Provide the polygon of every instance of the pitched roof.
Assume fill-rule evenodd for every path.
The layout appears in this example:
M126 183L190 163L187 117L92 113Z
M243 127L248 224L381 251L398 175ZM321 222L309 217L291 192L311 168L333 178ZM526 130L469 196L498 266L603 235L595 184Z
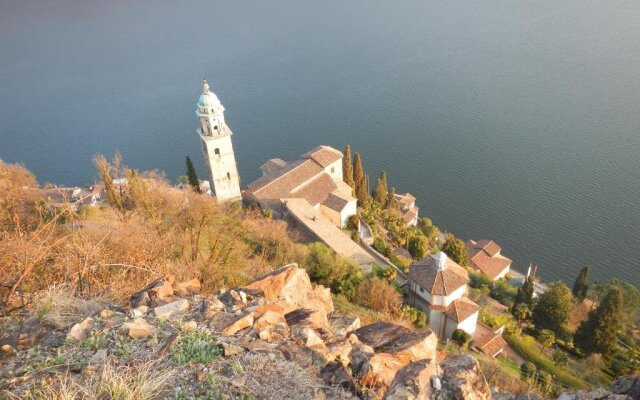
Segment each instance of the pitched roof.
M412 208L414 209L410 209L404 213L403 218L403 220L406 222L404 223L409 223L415 219L417 217L419 209L416 207Z
M470 260L472 265L483 273L494 279L506 268L510 266L512 261L500 254L501 248L496 243L491 240L481 240L477 242L470 240L466 242L466 245Z
M454 320L456 323L460 323L464 321L471 316L479 311L480 306L472 301L462 296L461 298L454 300L447 308L445 312L447 316Z
M332 193L324 200L323 204L327 207L333 210L340 212L349 204L350 199L346 199Z
M301 158L306 159L311 159L313 160L323 167L325 167L343 158L343 154L339 151L331 147L321 145L317 147L304 154Z
M326 200L329 195L341 187L325 172L324 168L334 162L340 160L343 156L341 152L328 146L319 146L306 153L299 159L288 163L278 159L268 160L261 168L264 176L248 185L248 192L259 199L305 198L314 206Z
M417 283L425 289L432 295L449 295L454 291L467 284L469 280L467 271L445 255L441 252L436 255L430 255L414 263L410 266L409 279ZM442 257L444 255L444 264L443 268L439 268L438 263L438 257Z
M500 351L508 345L501 334L497 333L486 325L478 323L475 332L473 342L473 347L474 347L483 353L491 357L495 357Z

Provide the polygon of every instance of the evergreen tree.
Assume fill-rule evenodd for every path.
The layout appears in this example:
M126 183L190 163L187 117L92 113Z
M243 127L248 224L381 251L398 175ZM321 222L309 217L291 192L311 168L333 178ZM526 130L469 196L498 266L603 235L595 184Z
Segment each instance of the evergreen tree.
M585 300L589 287L588 280L589 279L590 267L585 265L580 272L573 286L572 291L573 296L579 301Z
M359 153L356 152L354 156L354 167L353 174L355 185L355 190L359 205L362 205L369 196L366 178Z
M623 328L623 295L619 288L613 286L603 299L598 307L590 312L587 319L581 323L576 332L574 339L575 344L584 351L589 354L594 353L599 353L608 358L612 356L616 349L618 337Z
M376 201L384 207L386 205L388 198L388 193L386 181L386 175L383 170L376 183L376 185L374 197Z
M387 196L387 200L383 207L391 209L394 208L398 208L398 204L396 199L395 196L396 191L395 188L391 188L388 192Z
M350 145L347 144L344 151L343 164L343 181L351 187L355 189L354 173L351 152Z
M187 175L189 183L197 193L200 193L200 183L198 178L193 164L192 161L189 156L186 157Z
M448 257L461 266L467 267L469 263L468 251L463 241L456 238L452 233L447 233L445 236L445 241L442 246L441 250L446 253Z
M513 314L517 307L521 304L525 305L530 308L532 304L534 291L535 290L533 277L531 276L526 278L522 286L523 287L518 288L512 309Z
M411 237L408 242L408 250L412 257L416 260L420 260L426 256L428 249L427 241L426 237L420 234L418 234Z
M548 284L548 290L540 296L539 300L533 312L533 320L538 330L548 329L555 332L558 335L562 334L565 329L566 324L569 320L573 306L573 298L571 292L565 284L559 281Z

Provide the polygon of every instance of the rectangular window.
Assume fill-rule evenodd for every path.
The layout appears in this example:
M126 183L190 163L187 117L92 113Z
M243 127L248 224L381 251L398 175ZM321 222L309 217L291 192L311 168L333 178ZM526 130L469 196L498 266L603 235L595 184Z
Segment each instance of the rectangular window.
M230 180L231 178L231 176L229 172L227 172L227 179Z

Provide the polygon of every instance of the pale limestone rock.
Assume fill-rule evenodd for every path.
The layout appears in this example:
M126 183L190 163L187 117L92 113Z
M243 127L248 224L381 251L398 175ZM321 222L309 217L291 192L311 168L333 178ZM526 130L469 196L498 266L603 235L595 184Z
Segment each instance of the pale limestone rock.
M89 317L81 322L74 325L70 330L67 335L67 340L77 342L82 341L88 338L90 333L94 326L95 322L93 318Z
M182 299L163 305L154 308L154 313L156 318L161 320L166 319L184 314L189 310L190 305L188 300L184 299Z
M245 352L245 349L239 346L232 344L223 342L221 345L223 350L223 354L226 358L227 357L233 356Z
M148 323L144 318L136 318L135 320L128 322L124 324L123 328L131 338L136 339L144 339L156 331L156 328Z
M286 321L284 315L275 311L269 310L261 314L254 322L253 327L256 331L261 331L265 329L276 325L282 323L286 324Z

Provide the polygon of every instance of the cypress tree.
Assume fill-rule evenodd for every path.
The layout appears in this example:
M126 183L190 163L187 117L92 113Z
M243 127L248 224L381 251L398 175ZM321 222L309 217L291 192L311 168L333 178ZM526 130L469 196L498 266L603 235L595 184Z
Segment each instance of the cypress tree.
M530 277L526 278L523 284L517 291L511 311L515 316L515 311L518 305L523 304L531 308L532 303L533 299L534 290L535 290L533 278L531 275Z
M619 288L613 286L607 293L598 307L590 312L587 319L580 324L574 337L574 341L576 345L588 354L595 353L600 353L607 358L612 356L616 350L618 337L623 327L623 295Z
M344 151L343 164L343 181L351 187L355 189L354 173L353 168L350 145L347 144Z
M585 300L589 287L588 280L589 279L590 267L588 266L583 267L575 281L572 289L572 293L574 297L579 301Z
M367 186L366 177L363 168L361 158L357 151L354 156L354 163L353 176L355 184L355 190L359 205L362 205L368 196L368 190Z
M383 170L380 175L380 179L382 182L384 186L385 190L388 190L388 185L386 172Z
M200 193L200 184L195 169L191 160L189 156L186 157L187 175L189 183L197 193Z
M384 207L386 205L387 201L387 195L388 197L387 189L384 184L383 180L380 178L377 179L375 190L375 200L379 203Z
M387 208L396 208L399 206L395 197L395 192L396 194L395 188L390 188L387 195L387 200L384 206Z

